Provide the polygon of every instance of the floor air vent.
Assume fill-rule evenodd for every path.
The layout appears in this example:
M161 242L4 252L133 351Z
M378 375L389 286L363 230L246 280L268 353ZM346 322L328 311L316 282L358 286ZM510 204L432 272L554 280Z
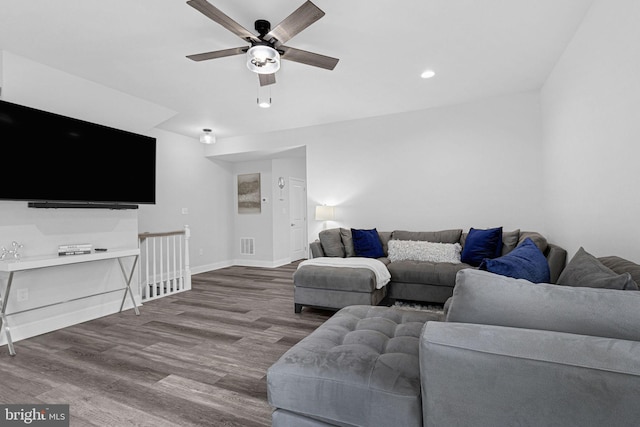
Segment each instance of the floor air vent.
M240 253L242 255L254 255L255 253L255 239L253 238L241 238L240 241L240 248L241 246Z

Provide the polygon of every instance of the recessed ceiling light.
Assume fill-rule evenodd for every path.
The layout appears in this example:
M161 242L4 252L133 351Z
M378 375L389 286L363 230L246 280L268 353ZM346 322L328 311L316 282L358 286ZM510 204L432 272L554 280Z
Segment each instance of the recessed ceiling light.
M426 70L421 74L421 78L426 79L430 78L434 76L435 76L435 72L432 70Z

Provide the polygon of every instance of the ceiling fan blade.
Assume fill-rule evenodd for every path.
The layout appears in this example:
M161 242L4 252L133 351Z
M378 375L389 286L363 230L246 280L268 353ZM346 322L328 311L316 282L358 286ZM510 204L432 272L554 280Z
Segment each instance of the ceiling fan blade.
M318 20L326 14L310 1L306 1L305 3L293 12L268 33L267 33L263 39L267 41L272 41L272 39L276 39L275 46L279 46L285 43L306 28Z
M194 61L201 61L218 58L237 55L241 54L246 53L248 47L239 47L237 48L233 48L222 50L208 52L197 54L189 55L186 57Z
M191 6L203 14L238 36L244 40L250 40L259 41L258 37L243 27L223 12L205 0L190 0L186 3Z
M288 60L322 68L329 70L333 70L338 63L339 59L294 48L283 46L278 47L284 52L281 57Z
M276 82L275 77L275 73L271 73L273 74L258 74L259 78L260 86L265 86L273 84L277 83Z

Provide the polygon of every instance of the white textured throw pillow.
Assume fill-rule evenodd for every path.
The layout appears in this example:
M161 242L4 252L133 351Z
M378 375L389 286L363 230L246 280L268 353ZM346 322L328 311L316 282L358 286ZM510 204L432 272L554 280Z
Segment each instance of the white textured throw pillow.
M457 263L461 263L461 252L462 248L459 243L449 244L451 243L437 243L425 241L397 240L390 240L388 243L388 257L391 262L407 260L422 261L440 262Z

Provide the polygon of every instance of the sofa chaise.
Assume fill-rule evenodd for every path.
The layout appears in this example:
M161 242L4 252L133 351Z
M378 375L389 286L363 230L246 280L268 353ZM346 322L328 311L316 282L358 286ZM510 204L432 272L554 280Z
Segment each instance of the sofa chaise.
M390 275L390 280L385 286L378 288L375 274L368 268L345 268L338 266L314 265L301 265L294 273L294 311L300 313L304 305L331 309L338 309L351 305L378 305L384 300L389 306L396 300L407 300L428 303L444 303L452 295L457 272L463 269L476 267L463 262L455 263L405 259L393 261L389 256L389 241L406 241L458 244L463 250L468 234L461 229L435 231L414 231L396 230L391 232L377 231L383 252L381 257L376 258L386 266ZM527 238L531 238L547 259L550 272L549 283L555 283L566 263L566 250L549 242L540 233L517 230L502 232L500 255L506 255ZM356 256L350 229L334 228L319 232L319 239L310 244L310 253L314 259L326 257L352 259Z
M455 289L443 319L429 313L394 307L351 306L341 309L317 329L285 353L267 372L268 401L274 409L272 421L274 427L385 426L481 426L638 426L640 407L637 403L640 382L640 292L584 287L577 283L567 286L534 283L475 269L463 269L457 273ZM633 269L632 277L640 283L640 266L617 257L599 258L618 274Z

